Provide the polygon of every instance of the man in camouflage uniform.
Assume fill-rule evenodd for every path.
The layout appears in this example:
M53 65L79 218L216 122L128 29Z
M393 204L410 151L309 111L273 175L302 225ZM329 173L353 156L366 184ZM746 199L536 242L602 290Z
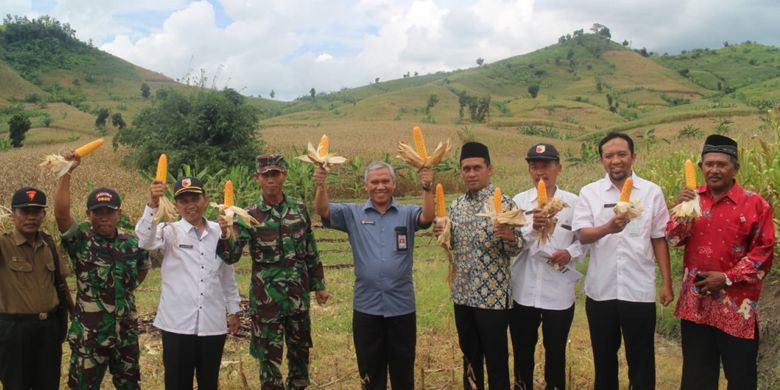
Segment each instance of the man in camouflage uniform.
M303 389L309 385L308 365L310 349L312 345L309 312L310 292L315 291L317 302L322 305L327 301L329 295L325 290L323 267L318 254L309 216L303 203L284 194L283 185L287 177L286 162L280 154L265 154L257 157L257 168L256 179L263 191L260 202L247 211L262 225L250 227L237 226L238 238L221 241L218 250L225 261L232 264L240 259L244 247L248 242L252 261L250 307L253 329L250 351L253 356L259 359L262 389ZM287 344L288 376L285 387L280 369L283 351L283 337ZM221 215L219 221L225 236L230 228Z
M77 282L76 313L68 333L68 340L71 350L68 385L72 389L99 389L107 366L113 377L113 384L118 389L139 389L140 374L138 337L134 291L144 278L151 265L147 252L139 248L136 239L118 231L117 226L120 216L121 201L116 191L106 188L99 188L90 193L87 200L87 214L89 221L77 225L70 213L70 173L59 179L55 199L55 218L62 237L62 245L70 256ZM76 161L71 172L78 166L79 158L72 151L65 154L65 158Z

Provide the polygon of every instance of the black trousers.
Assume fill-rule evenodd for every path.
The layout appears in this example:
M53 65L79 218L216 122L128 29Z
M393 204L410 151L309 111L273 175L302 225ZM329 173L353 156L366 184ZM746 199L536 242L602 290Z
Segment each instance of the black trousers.
M0 320L0 378L1 388L8 390L54 390L59 388L62 353L62 344L60 322L56 315L46 320L18 321Z
M573 320L574 310L574 305L567 309L561 310L549 310L520 305L516 301L510 312L510 317L509 321L514 355L515 389L534 389L533 374L535 363L535 350L538 339L538 327L542 325L543 342L545 353L545 360L544 375L547 389L566 389L566 349L569 331Z
M625 352L628 368L629 388L636 390L655 389L655 364L654 345L656 314L656 303L632 302L617 300L596 301L590 298L586 298L586 312L589 324L595 371L595 377L594 388L598 390L617 390L619 385L617 352L621 344L621 333L625 348Z
M193 374L197 377L198 390L214 390L218 389L220 366L226 335L205 336L187 335L162 331L163 361L165 372L165 390L193 390Z
M483 363L487 365L488 387L492 390L503 390L511 388L509 382L507 333L509 310L495 310L481 309L455 304L454 309L455 324L457 329L460 347L463 354L464 366L463 381L465 390L471 390L473 385L480 390L484 390L484 370Z
M685 390L690 389L701 390L718 389L720 366L722 361L725 376L727 380L729 390L748 390L757 388L757 358L759 342L758 337L758 331L756 327L756 337L752 339L739 338L728 334L712 326L699 324L685 320L681 320L681 329L683 360L683 369L680 389Z
M353 337L361 382L364 389L387 389L388 368L392 390L414 389L414 366L416 346L416 313L390 317L372 315L353 310Z

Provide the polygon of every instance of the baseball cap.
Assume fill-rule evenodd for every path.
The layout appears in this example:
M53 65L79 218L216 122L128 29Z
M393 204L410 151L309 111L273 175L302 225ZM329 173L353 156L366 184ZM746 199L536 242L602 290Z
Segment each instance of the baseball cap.
M121 205L121 199L118 193L112 189L103 187L94 190L88 195L87 202L87 209L91 211L99 208L106 207L115 210L119 209Z
M556 148L550 144L540 143L534 145L530 147L527 153L526 161L537 160L554 160L559 161L560 157L558 152Z
M18 190L13 194L11 204L12 209L18 208L37 207L46 208L47 199L44 192L35 188L27 186L29 187L24 187Z
M189 177L181 177L174 185L174 198L180 195L185 193L189 193L204 194L205 192L203 188L204 187L203 182L199 179L195 177Z
M273 170L277 170L283 172L287 172L287 165L285 160L283 156L279 154L264 154L256 156L257 169L258 173L262 174Z

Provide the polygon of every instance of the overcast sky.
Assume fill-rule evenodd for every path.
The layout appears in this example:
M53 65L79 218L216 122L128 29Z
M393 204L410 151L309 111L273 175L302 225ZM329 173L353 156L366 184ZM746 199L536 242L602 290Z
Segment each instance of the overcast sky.
M382 80L400 78L406 72L424 73L473 67L478 56L489 62L535 50L555 43L559 36L580 28L588 29L595 21L608 26L615 41L629 40L635 48L646 47L649 51L675 53L685 49L722 46L723 42L741 42L748 40L780 46L780 6L777 0L544 0L282 0L270 1L248 0L1 0L0 13L35 17L48 14L72 25L80 39L93 41L97 47L136 64L177 79L204 71L217 87L230 86L244 94L268 96L273 88L277 99L287 100L307 94L312 87L321 92L364 85L378 77Z

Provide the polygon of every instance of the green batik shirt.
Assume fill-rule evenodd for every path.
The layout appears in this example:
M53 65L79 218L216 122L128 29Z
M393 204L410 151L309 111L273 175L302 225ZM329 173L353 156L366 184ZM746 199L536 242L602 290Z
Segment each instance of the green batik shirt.
M134 291L138 285L138 271L151 268L151 262L147 251L139 248L137 240L125 233L119 232L113 241L93 233L89 221L81 224L74 223L68 231L62 234L62 245L69 255L77 282L76 305L76 314L71 323L68 338L70 342L91 347L122 347L137 341L137 324Z
M476 193L467 193L460 196L451 203L448 213L452 221L452 231L451 240L455 273L451 289L452 299L455 304L484 309L502 310L511 308L511 285L510 262L522 250L523 240L518 227L514 229L518 240L516 244L506 242L494 236L492 218L476 215L484 211L485 202L492 202L495 187L491 184ZM517 205L508 196L502 196L503 209L507 211L517 209Z

